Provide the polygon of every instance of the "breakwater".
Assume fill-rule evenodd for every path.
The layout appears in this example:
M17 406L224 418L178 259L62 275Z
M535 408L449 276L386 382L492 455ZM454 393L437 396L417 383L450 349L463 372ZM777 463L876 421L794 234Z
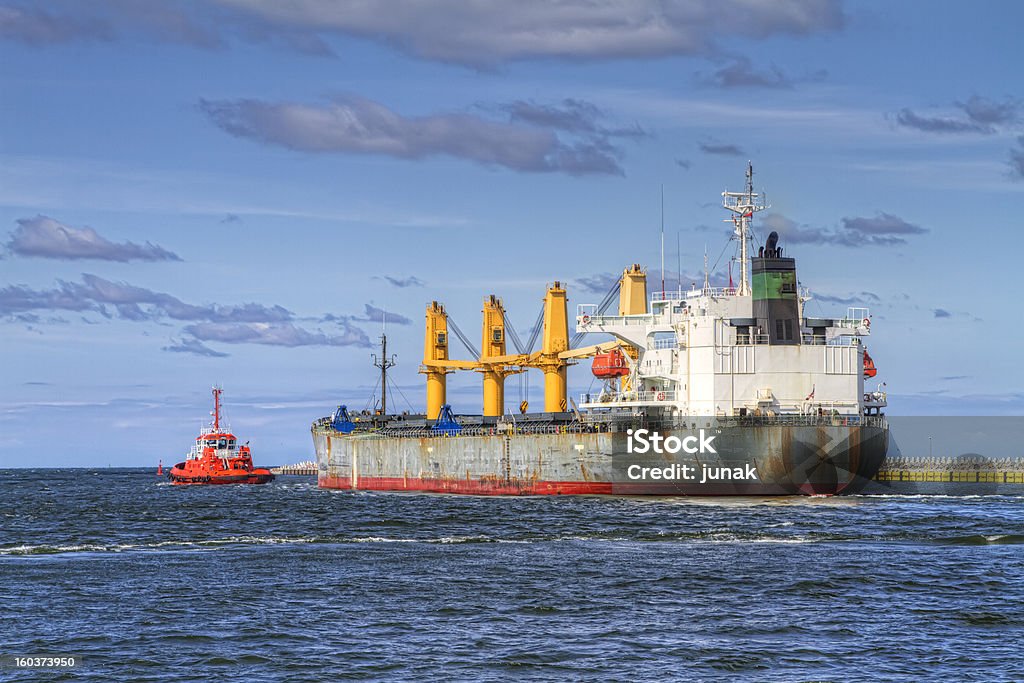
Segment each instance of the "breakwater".
M887 458L874 480L882 482L928 482L1024 484L1024 458L1007 457L994 459L978 455L964 455L955 457L895 457Z
M272 473L276 475L302 475L315 476L317 473L317 466L315 462L311 460L307 460L297 463L278 466L270 468Z

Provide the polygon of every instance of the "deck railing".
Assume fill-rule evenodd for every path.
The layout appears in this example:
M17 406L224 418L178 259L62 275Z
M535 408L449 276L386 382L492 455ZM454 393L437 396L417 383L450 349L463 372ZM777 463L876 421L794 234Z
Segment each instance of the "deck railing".
M680 289L674 290L655 291L651 293L650 302L656 302L673 301L690 299L702 296L720 297L731 296L735 296L737 292L737 288L733 287L711 287L707 288L696 288L685 290Z
M356 431L362 438L450 438L492 436L508 436L604 433L611 431L622 431L630 425L643 425L649 428L662 429L686 429L707 428L791 426L860 426L880 428L888 427L885 415L860 416L856 415L809 415L799 414L728 416L677 416L660 420L646 418L640 415L584 414L581 419L561 424L533 425L528 424L518 425L508 422L490 426L463 427L457 431L435 430L429 427L389 427L376 430ZM319 420L314 423L314 429L330 430L330 421Z
M585 404L602 403L651 403L672 402L676 401L677 391L652 391L634 391L630 392L597 394L586 393L579 396L580 401Z

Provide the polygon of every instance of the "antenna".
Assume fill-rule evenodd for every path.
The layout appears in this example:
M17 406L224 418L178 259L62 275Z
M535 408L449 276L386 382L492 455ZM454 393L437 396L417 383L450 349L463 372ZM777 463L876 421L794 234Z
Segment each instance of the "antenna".
M219 432L220 430L219 424L220 420L220 396L223 391L222 388L216 386L212 388L212 393L215 399L214 426L215 431Z
M677 230L677 288L681 295L682 290L681 277L681 257L680 236L681 230Z
M744 192L722 192L723 207L736 214L730 218L735 228L735 236L740 240L740 285L737 295L742 296L750 294L748 244L750 237L750 222L754 213L770 208L770 205L763 203L762 196L753 191L753 175L752 162L748 161L748 168L746 174L746 186Z
M664 222L664 186L662 183L661 188L661 282L662 298L665 297L665 265Z
M709 280L708 257L707 245L705 243L704 258L704 285L703 290L706 295L710 290Z

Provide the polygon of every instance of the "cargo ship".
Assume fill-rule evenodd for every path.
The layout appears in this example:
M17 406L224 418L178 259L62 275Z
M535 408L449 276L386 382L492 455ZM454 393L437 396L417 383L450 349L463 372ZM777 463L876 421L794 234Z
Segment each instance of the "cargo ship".
M185 460L174 465L169 472L169 480L175 484L210 485L233 484L263 484L274 480L274 474L268 469L254 467L248 442L240 444L230 429L222 428L220 397L224 390L215 386L212 390L214 401L211 424L202 428Z
M811 293L798 284L795 259L784 254L776 232L755 246L750 228L754 214L769 208L763 194L753 191L753 167L748 163L745 190L721 193L736 244L739 282L713 288L705 259L703 287L665 289L648 294L646 269L630 264L601 303L577 305L574 336L570 338L566 288L558 281L549 286L530 342L524 345L507 321L502 301L493 294L484 300L481 346L477 351L436 300L427 305L423 362L419 370L426 378L426 412L421 415L388 414L386 335L380 361L382 402L372 413L354 416L343 406L312 424L320 488L495 495L609 494L618 495L826 495L858 493L880 469L889 444L885 391L864 388L878 370L866 347L872 320L869 309L853 307L834 317L812 317L804 311ZM469 370L482 376L483 409L480 415L456 415L446 400L446 375ZM544 372L544 412L530 413L524 400L518 413L505 410L505 378L532 370ZM599 389L571 399L567 394L567 367L588 358ZM470 360L449 357L449 327L470 351ZM581 345L588 335L599 335L600 344Z

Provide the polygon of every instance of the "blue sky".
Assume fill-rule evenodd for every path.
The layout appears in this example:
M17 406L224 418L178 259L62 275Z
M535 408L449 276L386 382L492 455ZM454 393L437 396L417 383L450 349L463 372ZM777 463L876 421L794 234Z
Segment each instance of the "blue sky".
M814 296L809 312L843 312L849 303L868 305L875 319L870 347L897 414L1020 414L1024 383L1014 356L1024 329L1019 305L1020 204L1024 196L1024 94L1019 72L1024 8L1018 3L784 1L600 2L358 2L242 0L0 2L0 321L4 362L0 391L0 466L147 465L180 458L209 409L209 386L222 383L231 424L265 464L309 457L308 423L339 403L364 408L377 378L369 360L386 309L401 408L422 409L422 315L429 300L444 301L457 324L478 343L481 299L497 293L524 339L537 314L546 282L567 281L571 305L600 301L613 274L631 262L645 263L657 280L661 189L664 185L669 281L674 281L677 234L686 284L699 276L705 247L724 278L729 257L719 193L740 187L748 158L772 205L754 227L762 234L775 228ZM479 411L479 375L451 377L449 397L460 412ZM571 370L571 386L585 392L591 380L585 363ZM508 381L509 406L519 403L518 381ZM541 403L540 377L533 377L531 404Z

